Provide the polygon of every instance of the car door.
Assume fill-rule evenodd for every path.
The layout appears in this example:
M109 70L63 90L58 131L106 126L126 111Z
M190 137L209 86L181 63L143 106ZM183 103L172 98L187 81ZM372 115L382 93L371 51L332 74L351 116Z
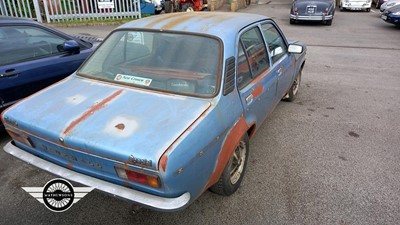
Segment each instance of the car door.
M270 73L270 63L267 49L260 30L258 26L255 26L243 32L240 35L238 46L237 67L237 84L240 94L244 112L247 122L256 122L256 124L260 124L266 117L269 112L273 110L276 90L276 85L277 79L276 75Z
M268 46L269 54L270 52L272 66L271 67L271 73L277 76L277 87L276 92L277 101L281 100L286 94L290 87L293 81L295 68L294 62L293 58L294 56L288 53L288 46L285 38L280 31L272 21L261 24L261 29L266 42Z
M9 25L0 27L0 36L1 40L0 45L0 109L2 110L17 101L73 73L86 58L91 50L86 48L79 52L64 52L62 45L68 39L39 27L30 26L26 25Z

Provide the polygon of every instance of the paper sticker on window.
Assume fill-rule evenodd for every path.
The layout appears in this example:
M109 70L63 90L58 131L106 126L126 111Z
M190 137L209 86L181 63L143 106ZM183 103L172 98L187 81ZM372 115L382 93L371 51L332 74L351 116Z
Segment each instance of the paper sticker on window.
M129 83L146 86L150 86L152 79L145 78L134 76L129 75L117 74L114 79L116 81L122 82Z
M144 44L144 42L143 33L141 32L128 32L127 35L127 42L135 43L140 44Z

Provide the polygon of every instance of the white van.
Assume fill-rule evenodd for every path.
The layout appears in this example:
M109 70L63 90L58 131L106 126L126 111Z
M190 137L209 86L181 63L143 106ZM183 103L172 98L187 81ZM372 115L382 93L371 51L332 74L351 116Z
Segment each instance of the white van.
M368 12L369 12L371 8L372 0L340 0L340 2L339 7L340 11L347 10L365 10Z

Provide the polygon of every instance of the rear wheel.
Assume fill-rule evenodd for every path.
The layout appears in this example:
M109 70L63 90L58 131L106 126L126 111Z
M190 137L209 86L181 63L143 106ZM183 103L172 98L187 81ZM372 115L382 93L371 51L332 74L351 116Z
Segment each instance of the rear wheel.
M370 12L371 8L367 8L366 11L366 12Z
M243 178L248 159L249 149L249 143L248 136L246 133L236 147L230 159L225 167L223 172L218 182L211 187L210 186L210 190L215 193L226 196L233 194L238 189Z
M331 20L327 20L325 23L325 25L331 26L332 24L333 19Z

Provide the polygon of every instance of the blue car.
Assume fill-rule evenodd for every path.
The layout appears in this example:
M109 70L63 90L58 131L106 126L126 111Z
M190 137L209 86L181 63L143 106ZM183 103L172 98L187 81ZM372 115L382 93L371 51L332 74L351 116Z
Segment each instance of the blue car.
M391 7L387 9L381 14L381 18L385 21L389 23L395 24L395 25L399 26L400 24L400 5L396 5L396 6Z
M246 166L249 162L250 140L266 118L282 99L293 101L297 95L305 62L306 47L296 42L288 42L276 22L264 16L253 14L213 12L190 12L184 13L164 14L132 21L115 29L73 75L19 102L5 111L1 117L12 139L3 149L11 155L58 176L86 185L115 196L127 199L137 204L157 210L172 211L182 209L192 203L205 191L209 189L218 194L227 196L233 194L239 187L245 173Z
M0 17L0 113L6 108L18 101L64 78L74 72L93 50L93 45L48 27L42 25L31 20L8 17Z

